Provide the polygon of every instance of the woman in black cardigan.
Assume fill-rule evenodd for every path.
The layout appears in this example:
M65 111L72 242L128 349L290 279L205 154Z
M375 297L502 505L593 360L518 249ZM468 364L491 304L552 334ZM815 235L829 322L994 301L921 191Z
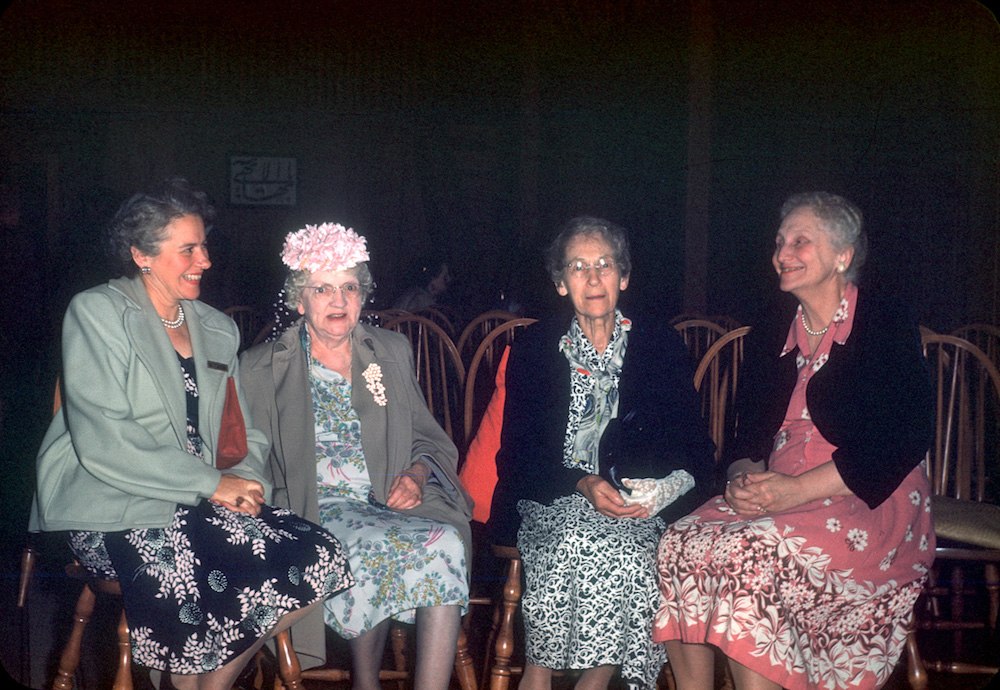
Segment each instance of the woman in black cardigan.
M577 687L605 688L616 668L633 685L652 688L664 659L662 647L652 644L651 627L657 596L653 557L658 538L667 523L687 513L706 498L713 470L713 447L698 412L687 349L671 326L626 318L617 308L618 296L629 285L630 261L624 230L604 220L579 217L567 223L548 252L548 268L559 293L570 298L574 313L533 324L513 343L506 371L506 398L490 526L494 542L518 545L525 568L526 587L523 599L527 660L521 688L549 688L553 669L584 669Z
M714 645L727 655L737 688L877 688L886 682L901 653L912 608L934 555L928 479L922 463L932 435L932 397L916 327L904 306L858 290L852 281L867 248L859 210L845 199L824 192L794 196L784 205L773 258L781 289L798 298L798 311L772 328L755 328L747 337L744 368L738 393L736 440L727 451L729 480L723 493L666 530L657 557L663 595L653 637L664 642L679 688L712 688Z

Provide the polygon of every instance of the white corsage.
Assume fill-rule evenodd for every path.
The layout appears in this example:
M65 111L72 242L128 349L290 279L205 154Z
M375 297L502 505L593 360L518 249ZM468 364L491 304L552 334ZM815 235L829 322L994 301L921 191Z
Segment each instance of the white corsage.
M621 495L625 501L625 505L641 505L647 509L649 516L654 516L681 496L691 490L695 484L694 478L685 470L675 470L665 478L659 479L648 478L638 479L624 478L621 483L632 491L620 490Z
M375 363L371 363L363 373L363 376L366 381L366 387L372 394L375 402L380 406L386 406L387 400L385 393L387 391L381 381L382 377L382 372L380 366Z

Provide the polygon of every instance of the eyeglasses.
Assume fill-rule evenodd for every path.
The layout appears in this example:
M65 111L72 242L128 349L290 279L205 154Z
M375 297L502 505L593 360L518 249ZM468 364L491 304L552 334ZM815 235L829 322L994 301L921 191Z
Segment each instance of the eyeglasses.
M582 260L577 260L569 263L565 266L570 276L577 276L582 277L588 275L591 269L596 269L598 275L603 277L609 275L615 270L616 262L611 259L602 257L591 264Z
M360 298L361 294L361 286L357 283L347 283L339 286L324 284L316 286L305 285L303 290L312 290L316 296L333 296L337 290L341 291L345 298Z

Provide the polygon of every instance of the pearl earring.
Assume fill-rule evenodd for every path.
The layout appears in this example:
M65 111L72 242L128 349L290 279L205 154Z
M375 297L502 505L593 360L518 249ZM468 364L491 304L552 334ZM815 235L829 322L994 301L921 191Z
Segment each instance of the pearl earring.
M842 262L838 267L837 269L839 273L843 273L846 269L844 264Z

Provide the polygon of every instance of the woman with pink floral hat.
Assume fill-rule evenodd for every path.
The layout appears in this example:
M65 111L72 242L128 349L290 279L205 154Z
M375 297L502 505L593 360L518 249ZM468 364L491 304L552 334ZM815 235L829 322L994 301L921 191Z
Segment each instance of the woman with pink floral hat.
M468 605L467 557L470 534L471 500L457 478L457 449L432 416L417 385L410 344L402 335L359 323L360 312L373 288L365 239L341 224L325 223L288 234L281 259L289 270L283 302L301 317L278 338L250 349L241 357L241 369L254 423L272 442L267 473L275 485L275 502L325 526L346 546L356 585L325 603L323 618L314 616L293 627L293 644L304 668L325 661L323 622L351 643L353 688L379 688L378 675L391 619L417 623L416 688L447 688L451 674L461 617Z

